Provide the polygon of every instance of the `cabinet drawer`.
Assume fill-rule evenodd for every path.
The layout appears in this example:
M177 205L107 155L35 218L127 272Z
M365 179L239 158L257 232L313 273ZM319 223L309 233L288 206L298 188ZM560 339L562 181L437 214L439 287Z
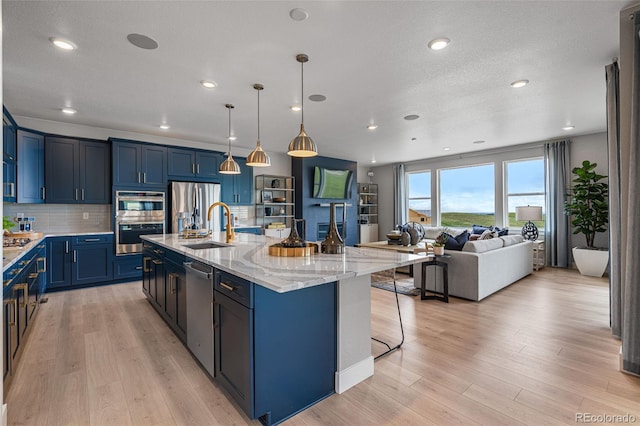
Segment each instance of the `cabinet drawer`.
M243 305L249 308L253 308L253 283L220 270L216 270L215 289L216 290Z
M113 241L113 235L109 234L102 235L87 235L83 236L73 237L72 242L73 245L96 244L102 244L109 243Z
M141 278L143 269L142 262L142 255L133 255L131 256L127 256L123 258L116 258L113 262L113 279L134 278Z

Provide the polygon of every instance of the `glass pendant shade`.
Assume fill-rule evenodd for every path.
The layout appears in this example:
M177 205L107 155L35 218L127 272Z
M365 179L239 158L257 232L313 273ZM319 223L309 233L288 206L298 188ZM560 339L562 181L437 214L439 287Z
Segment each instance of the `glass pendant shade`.
M248 166L255 167L266 167L271 165L270 157L268 156L266 152L262 149L260 139L260 104L259 99L260 91L264 89L263 85L259 84L254 84L254 88L258 93L258 134L256 148L251 152L247 158L246 163Z
M312 157L318 155L317 146L313 141L306 133L304 129L304 124L301 124L300 132L290 143L288 149L288 155L296 157Z
M304 54L300 54L296 56L296 60L301 64L301 88L302 86L301 108L302 116L300 132L290 143L288 149L288 155L295 157L312 157L318 155L317 145L313 141L306 133L304 129L304 71L303 67L305 62L309 60L308 56Z
M231 110L235 107L230 104L225 104L225 106L229 112L228 140L228 151L226 160L221 163L219 169L219 173L224 174L240 174L241 172L240 167L237 162L233 159L231 151L231 137L230 133L231 123Z

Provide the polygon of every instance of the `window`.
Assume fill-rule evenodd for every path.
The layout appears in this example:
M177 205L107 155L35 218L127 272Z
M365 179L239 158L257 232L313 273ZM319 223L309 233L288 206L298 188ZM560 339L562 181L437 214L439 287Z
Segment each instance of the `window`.
M495 224L495 185L494 164L472 166L439 170L440 182L440 222L441 226L460 227L469 227L474 224L489 226Z
M543 158L537 158L525 160L505 162L506 184L505 192L507 196L507 205L508 225L514 228L521 228L525 222L521 221L516 221L516 206L542 206L543 214L543 220L534 222L539 229L544 229L546 207L545 204L544 171L544 162Z
M408 215L407 215L409 222L416 222L425 225L431 225L431 173L427 171L423 172L407 173Z

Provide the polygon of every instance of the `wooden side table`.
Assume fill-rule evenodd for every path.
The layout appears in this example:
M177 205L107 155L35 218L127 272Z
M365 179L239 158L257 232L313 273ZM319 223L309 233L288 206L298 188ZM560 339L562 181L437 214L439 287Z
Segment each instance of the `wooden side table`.
M537 240L533 242L533 270L537 271L545 267L545 244L544 240Z

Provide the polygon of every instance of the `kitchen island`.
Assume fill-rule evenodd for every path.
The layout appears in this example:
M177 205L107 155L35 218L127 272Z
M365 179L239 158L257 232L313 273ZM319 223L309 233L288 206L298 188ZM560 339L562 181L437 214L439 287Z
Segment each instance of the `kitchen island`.
M341 393L372 375L374 371L371 340L370 273L425 261L423 256L347 246L343 255L318 254L298 258L269 256L268 247L280 240L249 234L238 234L229 245L225 245L225 233L220 233L207 240L223 246L218 248L195 249L187 247L204 240L186 240L172 234L142 237L145 243L158 247L157 252L167 252L215 268L215 316L212 323L215 336L215 377L230 393L250 418L258 418L265 424L278 423L335 392ZM243 352L249 352L249 358L241 363ZM234 352L227 352L230 345Z

